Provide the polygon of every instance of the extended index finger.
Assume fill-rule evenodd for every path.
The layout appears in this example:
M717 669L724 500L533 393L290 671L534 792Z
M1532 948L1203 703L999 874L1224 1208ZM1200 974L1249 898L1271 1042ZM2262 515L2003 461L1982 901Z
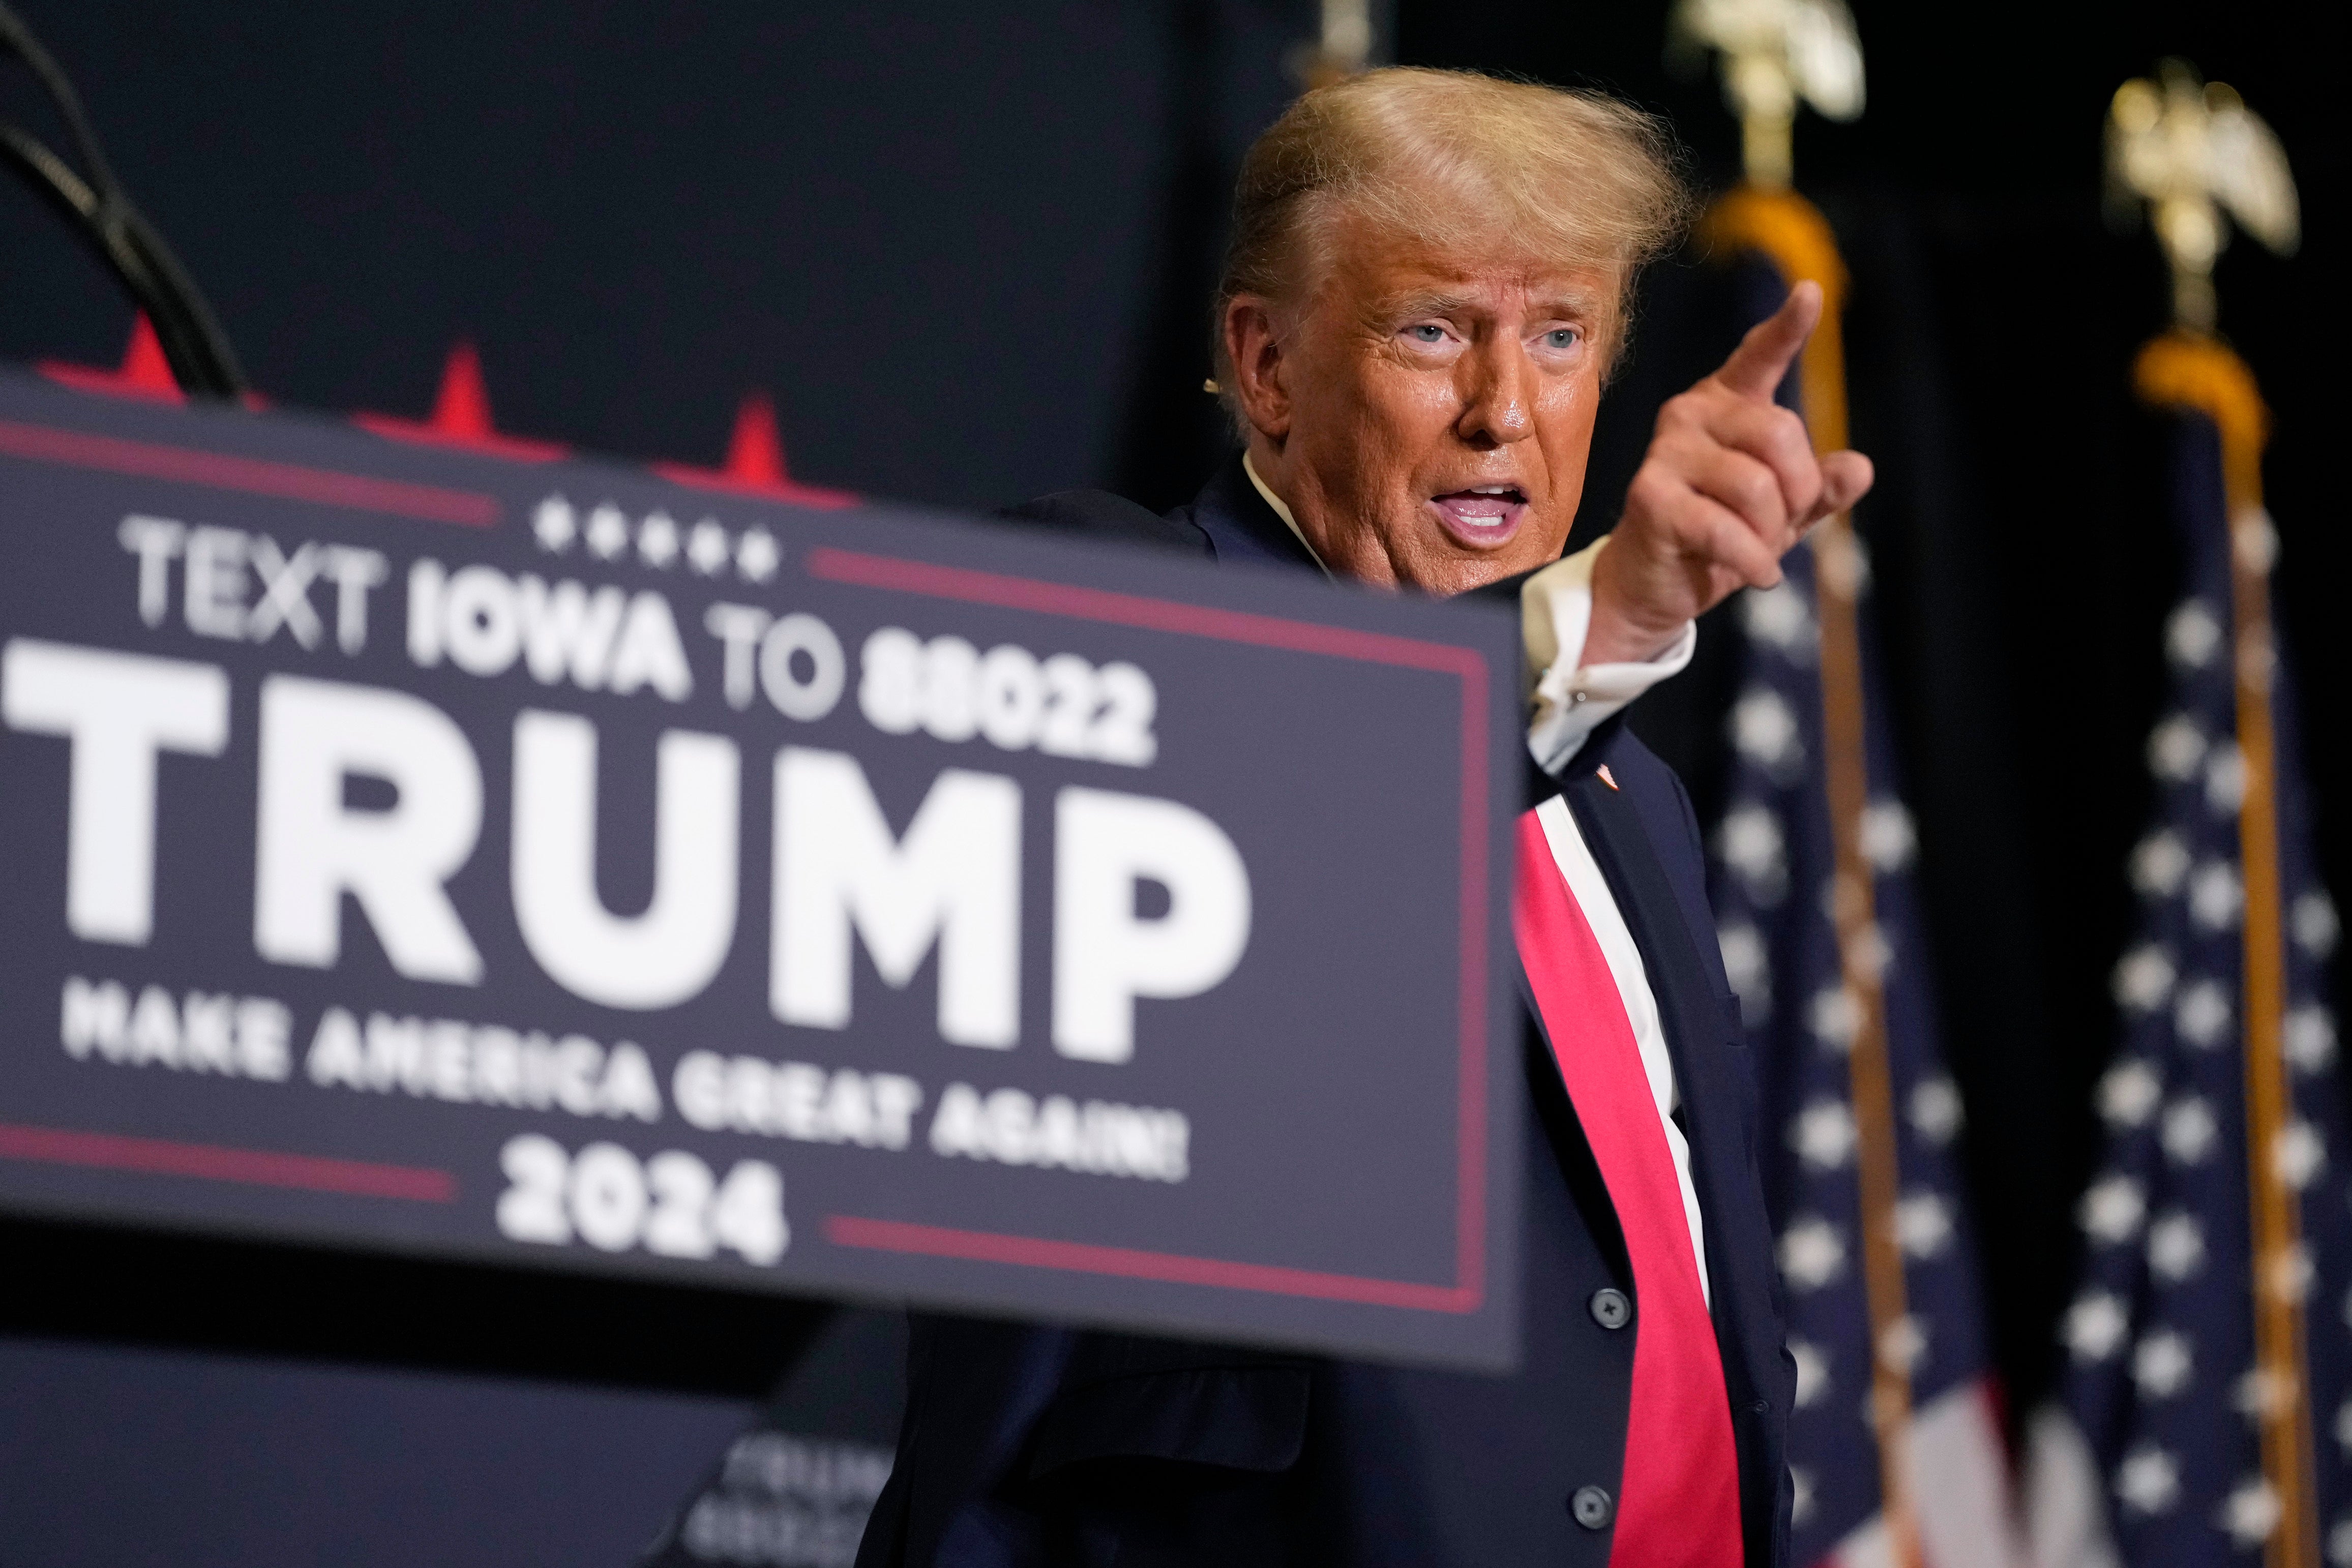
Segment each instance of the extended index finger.
M1777 312L1750 329L1717 373L1717 379L1741 395L1771 400L1789 368L1820 321L1823 298L1819 285L1809 280L1797 283Z

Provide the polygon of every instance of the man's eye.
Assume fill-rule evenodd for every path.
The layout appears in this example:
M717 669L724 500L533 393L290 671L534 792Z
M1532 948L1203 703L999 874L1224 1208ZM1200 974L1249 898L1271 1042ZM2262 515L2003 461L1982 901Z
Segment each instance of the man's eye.
M1566 350L1573 347L1579 341L1580 334L1577 329L1556 329L1544 335L1547 346L1555 350Z
M1435 344L1443 341L1445 334L1443 328L1433 324L1423 323L1407 328L1408 334L1416 341L1428 344Z

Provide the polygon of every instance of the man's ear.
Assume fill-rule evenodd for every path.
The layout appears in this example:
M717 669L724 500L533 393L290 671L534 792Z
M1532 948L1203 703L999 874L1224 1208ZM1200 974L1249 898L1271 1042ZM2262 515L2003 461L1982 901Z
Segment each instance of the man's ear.
M1224 342L1235 383L1231 391L1251 427L1277 444L1286 438L1291 423L1291 398L1286 384L1286 366L1271 302L1259 296L1241 295L1228 301L1223 324Z

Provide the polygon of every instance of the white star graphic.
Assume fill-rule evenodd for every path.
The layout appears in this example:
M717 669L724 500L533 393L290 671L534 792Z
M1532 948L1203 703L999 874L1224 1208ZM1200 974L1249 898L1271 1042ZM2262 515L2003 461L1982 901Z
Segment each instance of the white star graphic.
M2268 1539L2278 1522L2282 1509L2276 1495L2267 1482L2258 1478L2249 1478L2233 1490L2221 1506L2219 1521L2240 1548L2255 1547Z
M575 515L572 505L560 495L551 495L538 504L533 516L533 531L541 549L551 553L561 553L570 547L576 534Z
M1845 956L1850 967L1848 972L1864 974L1874 979L1883 977L1893 960L1892 948L1881 924L1874 920L1864 924L1852 934Z
M2118 1003L2134 1011L2147 1012L2163 1005L2171 993L2177 974L2171 957L2162 946L2150 943L2132 949L2118 961L2113 981L2114 993Z
M2268 1260L2263 1272L2263 1283L2275 1297L2293 1302L2300 1302L2308 1293L2316 1270L2307 1244L2297 1242L2275 1253Z
M1778 771L1801 761L1803 754L1797 717L1782 696L1767 687L1753 688L1736 703L1731 720L1733 741L1738 752L1769 770Z
M1762 935L1753 924L1742 922L1718 929L1718 942L1727 977L1739 999L1744 1021L1753 1028L1769 1018L1771 998L1771 979L1769 960Z
M1864 853L1876 871L1885 875L1901 871L1911 863L1916 849L1916 832L1910 814L1899 800L1883 800L1869 804L1863 814L1860 835Z
M1792 1501L1790 1521L1792 1525L1801 1525L1809 1520L1814 1506L1814 1484L1811 1470L1803 1467L1791 1466L1789 1472L1791 1483Z
M1824 580L1834 585L1842 583L1852 597L1860 599L1867 592L1872 575L1872 567L1867 546L1859 536L1849 532L1843 536L1842 549L1828 536L1815 540L1816 569Z
M2190 865L2190 855L2179 835L2168 829L2148 834L2135 849L2129 864L2133 884L2142 894L2152 897L2168 896L2178 890Z
M2193 1373L2193 1356L2188 1337L2175 1330L2160 1329L2144 1336L2134 1349L2132 1377L2143 1395L2151 1399L2170 1398L2186 1387Z
M2265 508L2256 506L2231 518L2231 556L2234 561L2247 566L2258 572L2267 572L2274 564L2278 555L2280 541L2275 526Z
M1822 1348L1807 1341L1792 1338L1786 1342L1797 1371L1794 1402L1797 1408L1809 1408L1814 1405L1829 1386L1828 1355ZM2352 1410L2352 1404L2347 1404L2347 1410Z
M1786 893L1787 876L1783 835L1774 811L1761 804L1746 804L1727 812L1717 830L1717 852L1720 860L1739 876L1750 897L1759 904L1771 908Z
M1905 1197L1896 1206L1895 1221L1898 1241L1904 1252L1917 1260L1931 1260L1940 1255L1949 1245L1955 1230L1949 1206L1940 1195L1931 1190L1920 1190Z
M2333 902L2326 893L2315 891L2303 894L2295 899L2291 917L2295 943L2314 957L2325 958L2332 953L2338 936L2339 924Z
M2188 1166L2200 1165L2210 1154L2219 1135L2219 1125L2206 1099L2194 1093L2182 1095L2165 1110L2159 1136L2167 1155L2176 1163Z
M2326 1152L2319 1133L2306 1121L2298 1120L2277 1131L2271 1152L2274 1170L2282 1180L2297 1191L2305 1189L2326 1164Z
M1742 600L1743 628L1751 639L1769 645L1794 662L1810 664L1817 651L1817 637L1809 606L1792 583L1786 580L1773 588L1748 591Z
M2158 724L2151 733L2148 743L2148 759L2151 769L2161 778L2177 782L2190 779L2205 753L2208 743L2193 719L2186 714L2174 714Z
M690 533L686 548L687 558L696 570L705 576L715 575L725 568L731 557L732 550L726 531L715 519L707 517L695 525Z
M2104 1245L2118 1245L2137 1236L2145 1217L2145 1193L2140 1182L2126 1174L2115 1172L2095 1182L2085 1191L2079 1206L2078 1222L2093 1241Z
M1812 999L1809 1019L1812 1033L1825 1049L1841 1054L1850 1050L1862 1023L1862 1003L1852 990L1841 984L1818 991Z
M586 538L589 549L601 559L610 560L619 556L628 546L629 531L626 518L618 507L610 502L599 504L591 513L586 526Z
M764 528L755 526L741 535L736 553L738 570L746 580L763 584L773 576L781 561L781 549L772 536Z
M1915 1086L1909 1100L1909 1117L1914 1129L1928 1143L1939 1147L1948 1145L1962 1125L1965 1118L1964 1104L1957 1086L1949 1077L1940 1075L1922 1081Z
M2178 1463L2169 1453L2152 1444L2145 1443L2135 1448L2118 1466L2115 1480L2116 1493L2129 1510L2146 1516L2168 1512L2178 1502L2179 1489Z
M2270 1415L2291 1406L2296 1396L2293 1378L2256 1367L2242 1374L2232 1385L2231 1401L2235 1409L2251 1423L2258 1423Z
M2117 1062L2101 1079L2095 1096L2100 1115L2112 1126L2133 1129L2145 1124L2161 1098L2161 1082L2152 1067L2146 1061L2135 1058Z
M2328 1072L2336 1060L2337 1035L2332 1014L2326 1008L2314 1004L2300 1007L2288 1013L2284 1022L2284 1049L2288 1061L2300 1072L2310 1077Z
M1781 1234L1779 1249L1779 1262L1783 1276L1794 1289L1810 1291L1826 1284L1841 1272L1845 1258L1845 1246L1840 1230L1825 1219L1809 1216L1794 1222Z
M2103 1361L2114 1354L2128 1330L2128 1322L2122 1304L2112 1293L2094 1290L2078 1298L2068 1310L2063 1327L2063 1338L2076 1359L2093 1362Z
M1928 1337L1926 1323L1917 1314L1906 1313L1889 1324L1879 1337L1877 1350L1881 1362L1908 1375L1926 1354Z
M2218 620L2200 600L2190 598L2180 602L2168 621L2165 639L2168 654L2175 664L2185 669L2201 669L2208 664L2221 643L2223 632Z
M2205 1245L2201 1223L2186 1210L2171 1210L2161 1217L2149 1227L2147 1249L2149 1266L2163 1281L2177 1284L2196 1274L2205 1260Z
M656 511L646 517L640 525L637 540L639 556L646 564L657 570L667 569L677 557L679 549L678 530L673 519L665 512Z
M2219 859L2206 861L2192 873L2189 882L2189 906L2193 922L2207 931L2219 932L2235 926L2242 912L2244 897L2243 887L2235 865Z
M2209 809L2219 816L2234 816L2242 801L2247 781L2246 766L2242 753L2235 742L2227 742L2214 748L2206 765L2204 792Z
M2211 1049L2221 1044L2232 1021L2233 1012L2228 991L2217 981L2204 978L2181 990L2174 1009L2174 1029L2187 1043L2200 1049Z
M2167 1155L2178 1165L2193 1166L2204 1163L2219 1138L2219 1126L2209 1103L2203 1097L2192 1094L2181 1097L2166 1109L2160 1136ZM2287 1161L2305 1158L2305 1151L2299 1148L2283 1152L2274 1150L2274 1155Z
M1841 1100L1821 1099L1805 1107L1793 1120L1789 1132L1790 1143L1808 1166L1825 1171L1843 1166L1852 1155L1858 1134L1851 1109Z

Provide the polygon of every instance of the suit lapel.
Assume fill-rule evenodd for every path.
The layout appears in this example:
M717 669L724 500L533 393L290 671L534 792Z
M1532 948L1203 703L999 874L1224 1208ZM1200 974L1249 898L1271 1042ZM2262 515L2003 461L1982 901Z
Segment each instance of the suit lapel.
M1724 1392L1731 1402L1731 1436L1740 1454L1740 1526L1749 1563L1769 1563L1787 1498L1784 1435L1795 1372L1780 1342L1780 1315L1771 1255L1771 1227L1757 1177L1746 1109L1753 1097L1743 1051L1733 1053L1739 1023L1718 998L1692 927L1629 793L1605 786L1587 766L1602 760L1589 751L1562 791L1642 955L1682 1094L1684 1131L1691 1141L1691 1176L1707 1234L1707 1272L1717 1353L1724 1364Z
M1260 495L1244 470L1238 453L1219 469L1192 505L1191 520L1208 537L1214 558L1220 562L1246 561L1295 567L1320 573L1321 570L1310 552Z
M1768 1395L1782 1382L1769 1251L1770 1228L1756 1186L1744 1108L1753 1091L1734 1076L1746 1071L1743 1057L1730 1054L1735 1023L1722 1009L1689 925L1630 796L1605 784L1580 760L1574 777L1560 789L1639 947L1659 1008L1691 1152L1692 1177L1704 1219L1713 1319L1742 1463L1743 1515L1752 1562L1771 1531L1779 1466L1770 1450Z

